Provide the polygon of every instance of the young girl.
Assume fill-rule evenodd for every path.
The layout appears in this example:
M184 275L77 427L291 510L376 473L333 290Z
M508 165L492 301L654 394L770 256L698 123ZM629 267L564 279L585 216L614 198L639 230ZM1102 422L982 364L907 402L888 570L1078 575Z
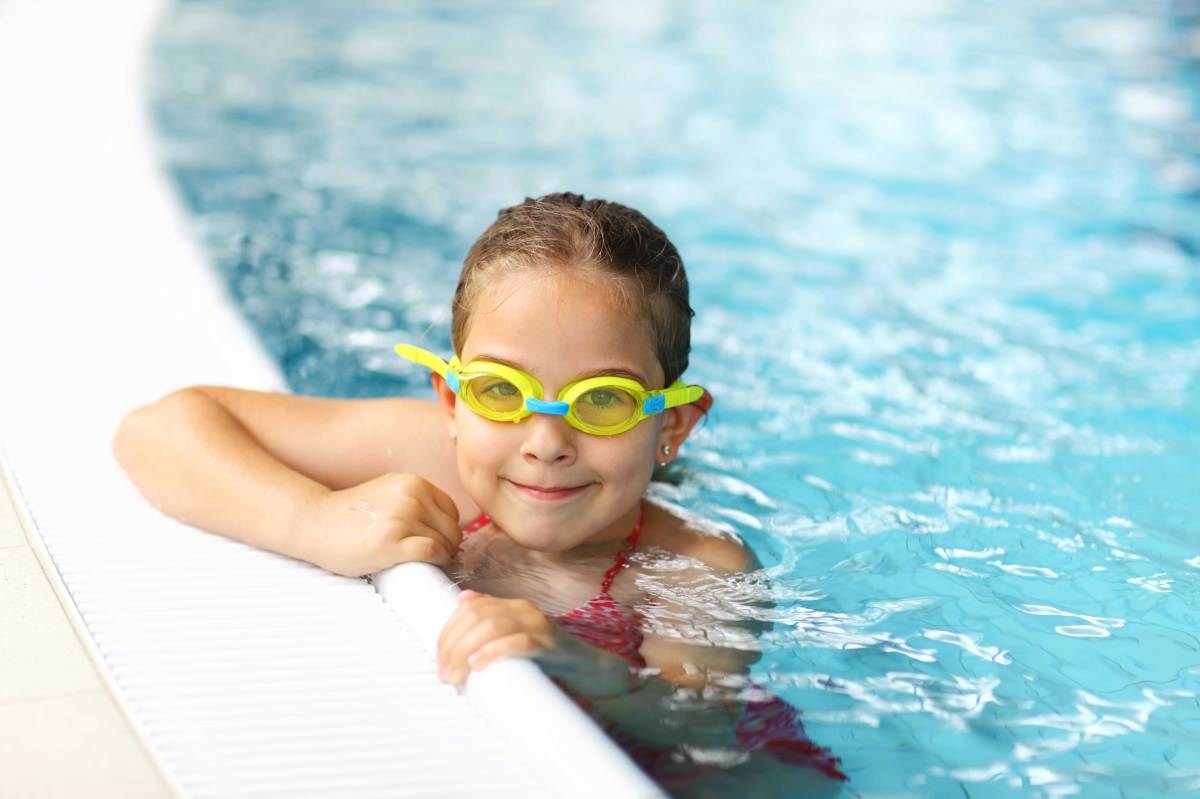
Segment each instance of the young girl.
M663 232L639 212L618 204L563 192L504 209L469 250L453 300L452 359L406 343L394 348L405 361L431 368L436 399L335 400L203 386L180 390L126 417L114 441L114 453L140 490L160 509L188 523L311 562L339 574L363 576L412 559L440 564L467 589L439 639L441 679L457 684L502 656L532 656L669 790L687 794L755 783L754 795L796 795L797 786L832 788L845 779L834 756L807 740L795 709L754 689L745 678L753 653L740 626L697 615L671 586L756 567L752 554L736 542L706 534L643 497L656 466L671 462L713 400L703 388L680 380L689 360L691 311L683 262ZM727 769L703 766L723 751Z

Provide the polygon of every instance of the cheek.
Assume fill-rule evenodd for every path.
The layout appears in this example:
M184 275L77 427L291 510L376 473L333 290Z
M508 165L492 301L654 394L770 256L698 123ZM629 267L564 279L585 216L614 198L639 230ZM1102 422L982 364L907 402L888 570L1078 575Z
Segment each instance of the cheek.
M647 428L644 432L637 428L610 441L601 439L594 442L588 457L594 468L627 478L644 473L647 477L652 473L654 460L654 445L656 434L654 428L648 425L642 425Z
M457 455L460 475L465 479L472 475L484 475L495 472L499 465L503 463L517 445L510 441L513 433L512 426L499 424L473 416L469 418L463 418L458 425Z

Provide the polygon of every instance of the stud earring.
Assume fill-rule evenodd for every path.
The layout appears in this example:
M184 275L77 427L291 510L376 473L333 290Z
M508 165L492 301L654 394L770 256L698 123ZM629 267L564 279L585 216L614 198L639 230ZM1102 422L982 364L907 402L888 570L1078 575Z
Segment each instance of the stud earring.
M671 448L669 444L663 444L662 451L664 456L669 456L671 453Z

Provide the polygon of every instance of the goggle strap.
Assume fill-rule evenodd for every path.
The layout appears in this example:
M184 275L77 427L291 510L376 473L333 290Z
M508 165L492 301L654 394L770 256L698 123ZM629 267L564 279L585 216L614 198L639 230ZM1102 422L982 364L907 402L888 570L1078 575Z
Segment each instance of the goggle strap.
M396 344L393 349L400 356L429 368L446 379L449 368L447 362L430 352L415 346L406 344Z
M460 394L460 383L459 378L454 367L429 351L407 344L398 344L393 347L398 355L428 368L443 377L447 384L455 394Z
M659 396L648 399L645 405L650 406L651 401L657 399L661 401L661 406L652 411L647 407L644 411L649 414L658 412L666 408L675 407L692 403L700 399L704 393L703 387L696 385L692 385L663 391Z

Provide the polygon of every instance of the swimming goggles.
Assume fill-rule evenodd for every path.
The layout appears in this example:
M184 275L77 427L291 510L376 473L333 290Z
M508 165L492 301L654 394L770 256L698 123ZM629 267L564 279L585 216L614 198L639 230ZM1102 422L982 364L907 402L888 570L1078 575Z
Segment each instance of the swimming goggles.
M425 366L442 376L453 391L478 415L494 421L520 422L534 413L562 416L569 425L586 433L603 436L617 435L630 429L646 418L670 408L696 402L706 393L703 387L678 380L664 390L648 390L635 380L619 376L595 376L574 381L562 387L555 401L545 401L543 387L538 380L524 371L503 364L477 359L463 367L456 354L449 363L429 351L407 344L396 344L394 350L402 357Z

